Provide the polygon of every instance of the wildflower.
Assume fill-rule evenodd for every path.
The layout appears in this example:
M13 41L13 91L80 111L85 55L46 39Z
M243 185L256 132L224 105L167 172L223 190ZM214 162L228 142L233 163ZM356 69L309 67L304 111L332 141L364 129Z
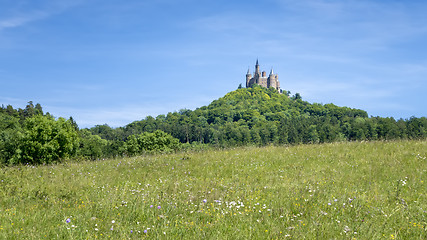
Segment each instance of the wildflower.
M204 198L203 203L206 203L207 201L207 199L205 199Z
M69 219L68 217L66 220L66 223L70 223L71 221L70 217Z
M156 207L159 209L161 209L161 206Z
M115 220L112 220L112 224L116 223L115 222Z
M347 226L344 227L344 232L346 233L350 231L351 229Z
M142 232L147 233L147 229L146 229Z
M328 203L329 207L331 204L332 203Z
M154 207L152 206L154 205L150 205L150 208Z

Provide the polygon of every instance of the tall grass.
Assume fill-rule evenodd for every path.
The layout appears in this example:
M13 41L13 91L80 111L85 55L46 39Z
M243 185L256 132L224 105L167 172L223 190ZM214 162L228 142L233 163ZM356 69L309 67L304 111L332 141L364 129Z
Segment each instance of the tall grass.
M182 153L166 155L158 155L80 163L72 162L61 165L5 167L0 170L0 239L103 239L107 238L120 239L283 239L426 239L427 193L426 189L427 173L427 141L400 141L391 142L336 143L332 144L270 147L257 148L251 147L222 150L209 150L196 153Z

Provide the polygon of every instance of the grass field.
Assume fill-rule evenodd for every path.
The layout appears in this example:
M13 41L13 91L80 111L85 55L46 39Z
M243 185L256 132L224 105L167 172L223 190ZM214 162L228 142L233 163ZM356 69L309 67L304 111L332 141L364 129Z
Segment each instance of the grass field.
M47 166L25 166L0 168L0 239L205 239L427 239L427 141L399 141L395 142L359 142L316 145L253 147L162 155L157 155L89 162L76 162Z

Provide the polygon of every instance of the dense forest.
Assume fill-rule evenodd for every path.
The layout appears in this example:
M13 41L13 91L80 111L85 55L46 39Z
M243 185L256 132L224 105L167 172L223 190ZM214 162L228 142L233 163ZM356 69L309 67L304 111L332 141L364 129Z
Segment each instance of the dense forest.
M133 122L123 127L112 128L107 125L98 125L89 129L80 129L72 117L68 119L60 118L56 119L48 113L44 113L40 104L29 102L25 109L15 109L10 105L0 107L0 164L34 164L55 162L70 158L96 159L128 155L135 155L151 152L168 152L188 148L202 148L206 146L224 147L251 145L318 143L345 141L412 139L427 139L427 117L394 120L392 117L370 117L362 110L328 104L309 103L303 100L299 93L289 97L289 92L280 95L276 90L255 86L251 88L240 88L229 93L208 105L192 110L185 109L155 117L149 116L142 120Z

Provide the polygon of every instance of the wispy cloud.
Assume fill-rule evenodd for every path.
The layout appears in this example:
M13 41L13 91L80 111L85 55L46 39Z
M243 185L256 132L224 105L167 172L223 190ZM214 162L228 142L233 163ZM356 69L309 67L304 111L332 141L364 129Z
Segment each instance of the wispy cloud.
M8 14L4 14L4 11L0 12L7 16L4 17L0 17L0 31L10 28L15 28L23 26L27 24L47 18L53 15L57 14L81 3L81 0L72 1L68 0L61 0L42 5L31 6L27 6L24 4L18 4L18 7L12 11Z
M0 20L0 31L8 28L12 28L19 27L28 23L31 22L42 19L48 16L49 14L46 12L39 11L41 12L31 13L30 13L25 16L19 16Z
M364 47L357 50L366 52L385 49L395 42L406 41L410 35L427 34L427 27L424 23L427 21L427 17L424 13L425 5L420 6L419 12L408 11L406 5L398 2L364 1L346 1L312 0L291 1L287 0L278 0L277 3L283 10L294 13L290 15L284 14L280 17L284 20L277 23L277 27L286 27L285 35L298 33L302 34L300 38L305 42L315 40L320 46L328 44L337 48L350 47Z

